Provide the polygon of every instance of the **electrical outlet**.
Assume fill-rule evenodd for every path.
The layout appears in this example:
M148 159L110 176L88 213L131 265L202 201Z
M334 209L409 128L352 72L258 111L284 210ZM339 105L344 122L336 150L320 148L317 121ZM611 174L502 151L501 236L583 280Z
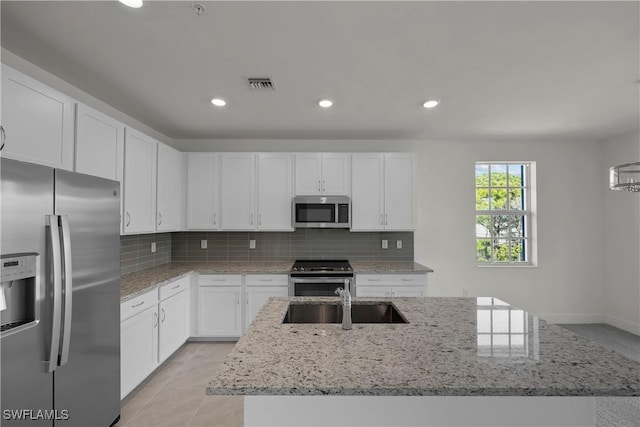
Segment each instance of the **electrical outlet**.
M256 241L252 239L249 242L249 249L255 249L256 247Z
M151 253L155 253L156 251L156 242L152 242L151 245Z
M402 249L402 240L397 240L396 244L396 248L398 249Z
M388 240L383 239L382 242L382 249L388 249Z
M201 240L201 249L207 249L207 243L208 243L206 239L202 239L204 240Z

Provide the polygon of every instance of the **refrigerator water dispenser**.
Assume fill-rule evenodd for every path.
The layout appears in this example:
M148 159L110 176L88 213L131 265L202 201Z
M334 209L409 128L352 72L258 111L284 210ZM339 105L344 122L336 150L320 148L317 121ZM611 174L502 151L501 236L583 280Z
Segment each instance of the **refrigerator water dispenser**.
M9 254L0 256L0 334L3 336L23 330L38 322L38 296L39 266L38 262L39 254L35 253L20 253L18 254Z

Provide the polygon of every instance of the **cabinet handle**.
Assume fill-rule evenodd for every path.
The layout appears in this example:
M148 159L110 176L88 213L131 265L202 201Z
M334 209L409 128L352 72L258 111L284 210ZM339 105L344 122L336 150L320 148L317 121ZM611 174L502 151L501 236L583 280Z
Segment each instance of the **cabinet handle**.
M0 128L0 152L4 148L6 140L6 133L3 127L1 125Z
M259 225L262 226L262 215L260 212L259 217Z
M326 180L322 180L322 191L323 193L326 192L325 181Z
M214 213L213 216L213 224L216 225L217 225L216 222L217 213Z
M238 294L236 297L236 302L238 306L240 303L240 298Z
M154 324L153 326L154 328L158 326L158 316L157 312L154 312Z
M170 289L177 289L181 286L179 285L175 285L175 286Z
M272 279L260 279L260 281L265 282L270 282L274 280Z
M321 182L322 181L318 180L318 192L322 191L321 190Z
M254 215L255 214L251 213L250 218L250 225L253 225L254 223Z
M383 214L380 214L380 225L384 225L383 218Z
M402 277L401 281L408 282L412 281L415 279L403 278Z
M212 279L213 281L218 282L226 282L226 279Z
M140 306L144 304L144 301L143 301L139 303L131 306L133 308Z
M381 281L381 279L377 279L369 278L370 279L366 279L370 282L377 282Z
M131 220L131 216L128 210L126 213L127 222L126 223L127 228L130 224Z
M158 213L159 221L158 225L161 225L163 221L163 219L161 213Z
M166 318L166 313L164 308L161 309L162 313L162 319L161 321L163 324Z
M392 290L390 292L391 295L389 296L395 297L395 292L396 291Z
M388 225L388 214L385 214L385 225Z

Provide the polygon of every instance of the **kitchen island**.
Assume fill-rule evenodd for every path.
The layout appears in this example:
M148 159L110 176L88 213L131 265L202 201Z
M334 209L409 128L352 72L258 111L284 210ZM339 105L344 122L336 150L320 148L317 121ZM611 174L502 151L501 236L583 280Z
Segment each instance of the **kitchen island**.
M593 424L594 396L640 396L640 365L585 339L494 298L355 298L353 304L374 304L383 301L392 303L406 320L406 324L354 324L352 330L342 330L340 324L282 324L289 303L337 302L337 298L281 298L270 300L228 357L218 376L209 383L207 394L245 394L245 425L586 425Z

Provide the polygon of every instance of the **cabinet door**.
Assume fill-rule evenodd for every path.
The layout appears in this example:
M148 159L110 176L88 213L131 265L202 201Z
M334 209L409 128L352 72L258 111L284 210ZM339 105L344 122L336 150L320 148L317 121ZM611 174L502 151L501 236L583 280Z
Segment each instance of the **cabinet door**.
M384 176L383 171L383 154L354 154L352 157L352 222L351 229L357 231L379 230L384 229L383 202L384 202L383 193L383 180Z
M223 154L221 159L222 163L221 217L221 228L224 230L255 230L258 219L255 212L255 155L250 153L239 153L235 154Z
M323 194L332 195L350 195L350 154L336 153L338 154L322 154L322 182L321 188Z
M121 323L121 398L123 398L145 379L158 365L158 317L157 306L152 307L122 322Z
M127 128L125 142L124 189L124 204L123 215L124 233L142 233L155 231L156 207L156 172L157 142L149 137L131 129Z
M189 153L187 156L187 167L188 171L187 176L187 228L199 230L216 230L220 228L220 214L219 210L220 186L220 176L219 155L210 153Z
M3 157L69 170L73 170L74 108L73 99L9 67L2 65L2 94L1 99L2 125L6 133L6 144L2 152Z
M160 302L159 319L160 317L159 336L159 363L161 363L174 353L187 340L189 333L189 321L187 305L189 304L188 291L183 291L165 300Z
M83 104L76 104L75 170L78 172L101 177L122 182L123 178L124 146L124 125L117 121Z
M244 330L247 330L266 301L271 297L288 297L288 286L275 286L271 287L259 286L248 286L246 289L246 301L245 324Z
M242 332L241 287L204 287L199 287L198 304L198 336L223 337L239 337Z
M322 158L320 154L312 153L308 154L295 154L295 195L316 195L321 194L321 188Z
M385 207L385 229L390 230L398 230L409 231L414 229L414 217L413 192L415 161L413 155L401 154L385 154L385 189L384 193Z
M181 206L182 170L182 154L178 151L164 144L158 144L157 177L157 210L156 231L172 231L179 230L181 226Z
M281 231L288 231L292 230L292 223L291 219L292 209L292 156L288 154L258 154L258 217L257 221L259 230Z
M390 297L390 291L388 287L376 286L364 286L356 285L356 297Z

